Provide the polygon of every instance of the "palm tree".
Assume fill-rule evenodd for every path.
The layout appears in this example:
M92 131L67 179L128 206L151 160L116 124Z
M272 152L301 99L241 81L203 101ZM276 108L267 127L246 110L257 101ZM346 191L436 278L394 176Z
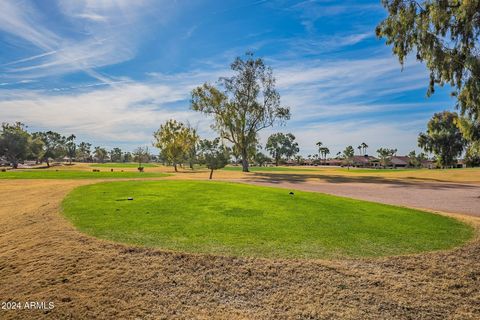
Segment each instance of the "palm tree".
M367 153L367 151L366 153L368 146L365 142L362 142L361 146L363 150L365 156Z
M320 150L320 152L324 161L324 165L325 164L327 155L331 153L330 152L329 148L325 147L321 147Z
M359 154L362 155L362 146L360 145L356 148L359 150Z

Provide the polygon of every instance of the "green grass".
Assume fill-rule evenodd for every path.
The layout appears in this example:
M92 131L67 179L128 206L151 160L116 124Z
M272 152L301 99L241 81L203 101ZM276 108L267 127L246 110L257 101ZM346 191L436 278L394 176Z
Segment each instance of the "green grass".
M10 170L6 172L0 172L0 179L93 179L97 178L101 179L116 178L152 178L168 176L169 174L145 172L142 173L133 171L131 172L124 172L116 171L112 172L108 171L95 172L89 171L61 170L57 171L53 170L45 170L41 169L27 170L20 169L18 170Z
M412 171L427 170L429 169L414 169L410 168L404 169L399 168L397 169L385 169L365 168L351 168L349 169L345 167L346 168L337 168L334 170L339 171L357 173L379 173L400 172L407 172Z
M91 164L90 167L109 168L138 168L140 164L136 163L94 163L96 164ZM157 165L155 164L149 163L145 163L141 165L143 166L141 167L148 168L153 167L157 167Z
M90 167L109 168L138 168L140 164L136 163L94 163L96 164L91 164ZM144 163L143 162L142 167L146 168L157 167L157 165L152 163Z
M280 166L278 167L249 167L249 171L252 172L275 172L277 171L284 172L290 171L288 172L303 171L318 171L318 169L311 168L307 168L289 167ZM224 168L221 170L232 171L242 171L242 167L240 166L229 166Z
M67 196L63 203L64 214L82 231L91 235L120 242L188 252L261 257L311 258L372 257L403 254L450 248L460 245L473 236L473 229L457 220L447 217L410 209L314 193L295 191L295 195L289 195L289 190L223 182L197 181L135 181L102 183L78 187ZM127 197L134 197L130 202Z

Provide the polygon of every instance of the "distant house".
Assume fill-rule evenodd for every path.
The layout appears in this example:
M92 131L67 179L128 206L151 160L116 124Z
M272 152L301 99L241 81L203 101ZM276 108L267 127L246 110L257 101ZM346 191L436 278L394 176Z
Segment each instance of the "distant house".
M423 168L432 169L436 168L436 163L434 161L430 160L422 160L421 163L421 165Z
M364 155L357 155L353 157L352 165L355 167L366 168L368 168L375 167L377 162L378 162L378 159L372 156Z
M467 167L466 163L464 159L458 159L457 163L455 167L458 168L465 168Z
M326 161L322 162L322 165L331 166L341 166L343 164L343 160L339 159L327 159Z
M390 161L392 167L393 166L395 168L405 168L410 167L410 158L407 156L393 156Z
M286 166L294 166L298 165L298 162L294 160L290 159L288 160L284 163Z

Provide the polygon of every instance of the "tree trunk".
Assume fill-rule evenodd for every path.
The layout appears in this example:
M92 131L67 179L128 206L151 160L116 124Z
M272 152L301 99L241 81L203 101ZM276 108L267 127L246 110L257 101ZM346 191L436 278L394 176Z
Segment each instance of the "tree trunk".
M246 148L245 147L242 151L242 171L245 172L249 172L248 156Z
M215 170L211 169L209 179L211 180L213 175L213 171Z
M178 172L177 165L178 164L174 163L174 168L175 172Z
M278 168L279 164L279 159L278 158L274 159L276 160L276 165Z
M50 167L49 161L47 157L46 160L47 167Z

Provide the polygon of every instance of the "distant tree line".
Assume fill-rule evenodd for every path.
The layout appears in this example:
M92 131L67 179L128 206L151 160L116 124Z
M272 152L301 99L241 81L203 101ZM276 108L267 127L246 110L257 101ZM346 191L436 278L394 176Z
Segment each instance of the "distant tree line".
M137 148L133 153L129 152L124 152L119 148L116 147L109 151L105 148L98 146L93 148L91 143L84 142L76 143L76 136L73 134L66 136L54 131L36 132L31 133L27 131L27 127L21 122L17 122L12 124L6 123L2 123L0 134L0 158L2 158L14 168L18 168L18 164L28 160L34 161L39 164L45 163L48 168L51 160L58 161L67 159L70 164L72 161L83 162L98 162L102 163L107 161L116 162L126 162L139 161L144 163L149 161L151 158L156 159L156 157L149 154L146 148L147 155L144 148Z

